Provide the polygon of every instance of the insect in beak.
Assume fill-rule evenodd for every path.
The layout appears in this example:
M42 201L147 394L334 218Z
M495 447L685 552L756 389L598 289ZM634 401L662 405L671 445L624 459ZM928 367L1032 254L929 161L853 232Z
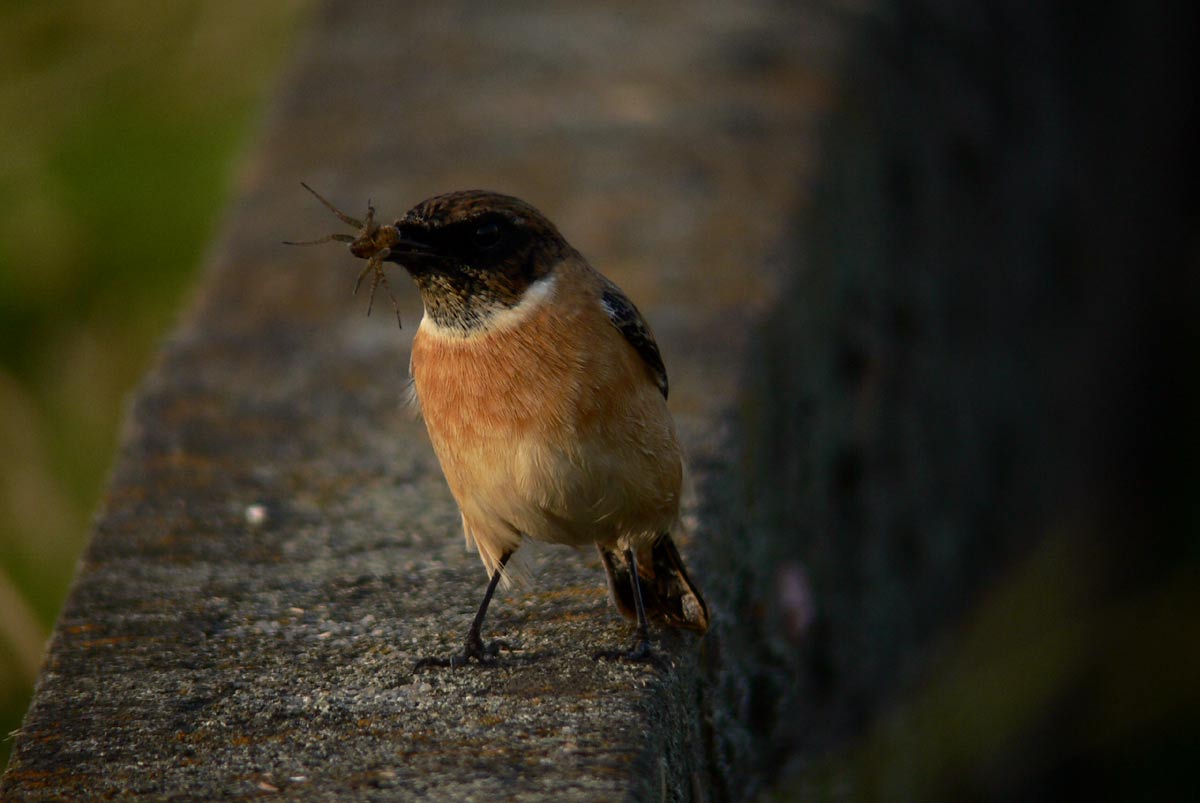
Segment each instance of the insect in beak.
M384 260L403 251L418 252L424 248L422 244L404 240L395 225L381 225L374 222L375 209L369 200L365 220L360 220L341 211L328 200L302 181L301 185L314 196L340 220L356 229L356 234L334 233L318 239L307 241L283 241L287 245L309 246L333 242L348 243L351 254L368 262L358 274L355 284L356 295L366 274L371 273L367 314L370 315L376 290L381 284L391 300L396 313L398 325L400 325L400 314L399 307L384 271Z

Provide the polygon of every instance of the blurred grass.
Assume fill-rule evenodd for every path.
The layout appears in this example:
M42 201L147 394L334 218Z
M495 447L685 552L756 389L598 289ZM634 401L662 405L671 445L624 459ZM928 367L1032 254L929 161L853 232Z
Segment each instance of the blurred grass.
M130 0L0 1L0 281L0 736L17 729L39 664L42 645L65 595L112 457L123 404L175 316L218 219L239 152L252 134L254 119L310 6L310 0L196 0L149 4ZM0 768L6 763L11 740L0 741Z

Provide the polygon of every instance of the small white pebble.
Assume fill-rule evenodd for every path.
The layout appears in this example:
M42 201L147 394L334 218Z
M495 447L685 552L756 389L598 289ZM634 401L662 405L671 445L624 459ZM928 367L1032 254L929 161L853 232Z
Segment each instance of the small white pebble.
M267 520L268 516L267 508L263 504L255 503L247 506L244 511L244 516L246 523L254 527L262 526Z

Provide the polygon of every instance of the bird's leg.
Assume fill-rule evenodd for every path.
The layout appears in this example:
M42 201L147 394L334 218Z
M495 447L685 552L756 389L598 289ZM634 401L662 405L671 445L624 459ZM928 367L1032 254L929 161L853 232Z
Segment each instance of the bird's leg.
M495 658L501 648L506 648L510 646L501 641L494 641L485 646L482 641L481 634L482 627L489 605L502 574L503 565L507 560L507 556L494 571L483 598L467 634L464 651L457 665L465 664L472 656L481 662L486 658ZM451 665L456 665L455 661L451 658Z
M637 619L637 627L634 644L628 651L615 650L605 651L595 655L595 659L621 660L642 663L650 663L662 668L662 660L650 649L649 628L642 593L635 550L627 549L624 554L629 565L633 597Z
M637 660L649 653L649 632L635 551L627 548L625 555L631 570L631 580L637 618L637 628L634 646L626 657L632 660Z
M435 666L456 668L467 664L473 658L482 665L494 663L500 649L512 649L508 643L498 640L485 645L482 640L481 631L488 607L501 577L503 568L511 555L504 555L494 572L467 635L463 653L446 658L431 657L418 660L414 666L414 672L428 666Z

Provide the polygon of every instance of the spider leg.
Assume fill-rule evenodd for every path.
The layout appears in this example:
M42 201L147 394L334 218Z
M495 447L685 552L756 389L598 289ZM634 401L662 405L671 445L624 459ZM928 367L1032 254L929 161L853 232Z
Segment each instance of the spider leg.
M304 182L300 182L302 186L313 195L342 221L352 226L357 229L363 229L363 222L346 214L333 205L332 203Z
M356 279L354 290L354 294L356 295L366 274L374 268L374 257L370 257L364 265L364 266L360 271Z
M386 285L386 277L383 272L382 264L382 260L377 254L372 256L368 262L368 268L373 268L373 272L369 292L367 315L370 316L372 310L374 297L376 290L381 282Z
M307 241L283 241L284 245L303 246L317 245L331 242L352 242L356 239L351 235L338 233L340 234L331 234L318 239Z
M377 264L377 275L389 297L393 305L397 319L398 325L401 329L402 327L399 305L395 296L391 289L382 264L385 259L391 254L391 248L385 248L376 254Z

